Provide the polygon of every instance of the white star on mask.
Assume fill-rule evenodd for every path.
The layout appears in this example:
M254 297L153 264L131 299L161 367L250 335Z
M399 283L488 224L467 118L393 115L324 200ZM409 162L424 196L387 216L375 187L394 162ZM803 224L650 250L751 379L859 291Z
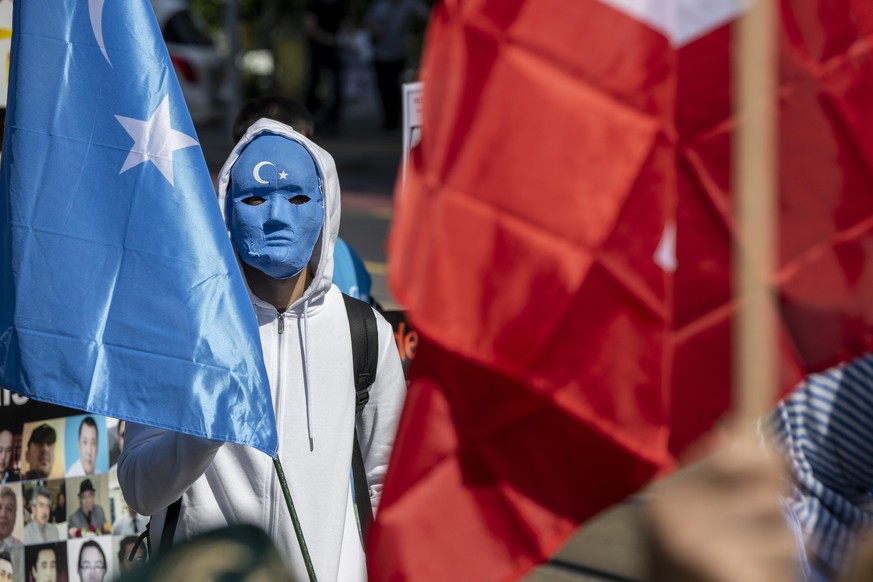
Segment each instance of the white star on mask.
M151 161L172 186L174 185L173 162L173 151L193 146L200 144L195 139L170 127L169 99L166 95L150 118L145 121L117 115L115 117L133 139L134 143L119 173L120 174L140 164Z

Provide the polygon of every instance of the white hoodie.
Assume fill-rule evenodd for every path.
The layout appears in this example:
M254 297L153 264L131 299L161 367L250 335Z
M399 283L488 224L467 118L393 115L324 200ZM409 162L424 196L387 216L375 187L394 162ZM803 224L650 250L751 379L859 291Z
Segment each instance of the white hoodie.
M323 179L325 210L323 230L309 261L314 277L303 296L280 317L275 308L249 292L258 322L279 433L279 453L318 580L366 580L365 562L352 501L350 473L355 411L355 394L349 325L341 293L332 283L334 245L339 231L340 191L334 161L328 153L287 126L264 118L253 125L232 151L218 178L219 201L223 213L231 168L245 144L262 131L278 134L302 143L313 156ZM308 577L271 459L254 449L128 423L126 445L118 463L118 477L126 502L142 515L153 515L151 533L153 547L158 548L167 507L182 495L183 502L174 540L181 540L230 523L252 523L269 532L297 580ZM379 338L378 374L357 425L374 511L377 507L405 393L405 382L391 326L376 312Z

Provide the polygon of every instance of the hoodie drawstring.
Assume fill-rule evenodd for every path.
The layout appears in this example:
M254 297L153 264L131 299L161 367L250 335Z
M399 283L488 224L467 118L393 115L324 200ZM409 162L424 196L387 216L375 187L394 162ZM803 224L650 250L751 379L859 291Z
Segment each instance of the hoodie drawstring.
M309 372L310 368L308 361L309 349L308 318L308 307L309 299L304 299L303 312L303 344L304 348L303 361L304 385L304 389L306 404L306 415L310 452L314 450L314 442L313 438L310 390L311 385Z

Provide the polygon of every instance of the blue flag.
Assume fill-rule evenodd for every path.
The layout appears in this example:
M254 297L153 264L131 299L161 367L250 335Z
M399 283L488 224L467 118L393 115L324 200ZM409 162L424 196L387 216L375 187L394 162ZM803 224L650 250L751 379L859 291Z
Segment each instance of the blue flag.
M275 419L255 318L217 202L208 170L149 0L23 0L15 3L7 117L0 176L0 385L35 399L199 436L250 445L274 457L277 446Z

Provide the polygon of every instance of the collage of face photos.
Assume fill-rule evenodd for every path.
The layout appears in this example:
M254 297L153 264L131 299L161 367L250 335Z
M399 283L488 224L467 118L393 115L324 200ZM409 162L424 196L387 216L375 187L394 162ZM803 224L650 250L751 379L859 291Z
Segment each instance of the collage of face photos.
M114 580L144 557L144 548L140 546L133 562L127 559L149 520L128 508L122 496L116 475L117 459L124 445L125 422L15 397L24 403L15 406L7 391L0 390L0 581L31 582L100 582Z

